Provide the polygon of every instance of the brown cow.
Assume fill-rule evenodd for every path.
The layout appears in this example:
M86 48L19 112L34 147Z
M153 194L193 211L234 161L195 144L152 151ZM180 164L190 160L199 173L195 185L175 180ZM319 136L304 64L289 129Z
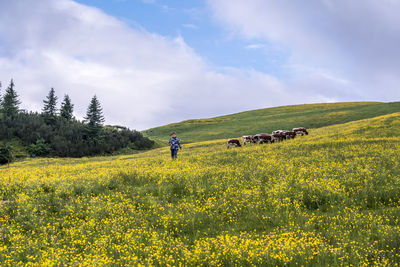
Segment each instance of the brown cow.
M286 139L294 139L296 136L296 132L294 131L288 131L284 134L286 135Z
M308 135L308 133L306 129L307 128L301 127L297 127L299 128L294 128L291 130L297 133L295 134L301 134L303 136L304 134Z
M268 142L272 143L273 141L273 140L272 136L268 134L263 133L261 134L257 134L254 136L254 140L255 142L260 144L263 143L268 143Z
M241 147L240 141L237 139L229 139L227 142L227 147L228 149L233 146L236 147Z
M244 145L246 145L246 143L255 143L254 138L253 136L248 135L246 136L242 136L242 140Z
M277 130L272 133L273 140L277 140L281 141L285 139L286 139L286 132L289 132L285 130Z

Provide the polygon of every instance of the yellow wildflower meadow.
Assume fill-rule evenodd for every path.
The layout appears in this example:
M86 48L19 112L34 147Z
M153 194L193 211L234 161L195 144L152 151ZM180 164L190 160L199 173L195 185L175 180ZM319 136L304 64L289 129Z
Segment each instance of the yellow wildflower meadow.
M37 159L20 162L0 168L0 230L0 263L5 266L25 265L30 266L64 265L81 266L115 265L146 266L162 265L169 266L205 266L314 265L322 266L335 265L367 265L398 266L400 259L400 128L400 113L313 130L310 135L279 143L249 146L226 150L224 140L187 144L177 160L171 161L166 147L137 155L75 159Z

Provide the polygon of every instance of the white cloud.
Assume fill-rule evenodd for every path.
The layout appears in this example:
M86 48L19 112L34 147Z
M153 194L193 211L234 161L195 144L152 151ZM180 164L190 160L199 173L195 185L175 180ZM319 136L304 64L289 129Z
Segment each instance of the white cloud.
M5 83L13 76L23 104L23 108L37 110L41 109L42 101L52 86L60 98L67 92L75 105L78 117L82 117L92 96L97 94L103 106L107 123L123 124L138 129L144 128L195 117L205 117L267 106L298 102L296 98L290 96L283 85L276 79L268 75L251 70L228 69L221 72L214 71L179 37L172 39L147 32L142 29L134 29L95 8L89 7L67 0L44 0L39 2L27 0L0 2L0 79ZM316 102L321 98L315 97Z
M287 104L328 101L336 100L335 90L344 90L336 84L328 86L333 89L327 94L317 90L328 79L338 78L319 67L321 75L299 82L295 76L284 82L270 75L250 69L227 68L217 71L209 65L186 44L182 37L170 38L148 32L141 28L133 28L95 8L82 5L70 0L17 0L0 2L0 78L4 86L13 77L16 83L16 88L26 109L40 110L44 99L50 88L54 87L60 99L67 92L75 105L78 117L84 116L91 97L96 93L103 106L107 123L128 125L132 128L141 129L191 118L208 117L257 108Z
M400 1L386 0L377 1L373 0L330 0L292 1L256 0L248 1L234 0L230 1L222 0L208 0L208 4L214 15L215 19L235 35L246 40L264 40L268 43L286 50L290 56L287 62L280 63L287 66L287 72L296 83L291 83L291 86L299 87L303 84L311 84L317 79L322 79L323 84L318 83L318 92L325 95L335 95L340 100L350 95L354 100L368 99L385 100L398 100L400 96L398 85L400 81L400 54L398 50L400 43Z
M247 49L251 49L250 50L254 49L258 49L265 48L265 46L266 45L262 44L256 43L258 44L250 44L244 47Z
M182 24L183 27L190 29L198 29L198 26L197 26L193 24Z

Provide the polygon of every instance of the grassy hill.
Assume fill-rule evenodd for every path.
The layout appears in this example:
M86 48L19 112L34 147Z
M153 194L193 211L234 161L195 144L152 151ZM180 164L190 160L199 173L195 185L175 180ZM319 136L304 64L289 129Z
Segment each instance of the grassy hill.
M172 131L176 131L181 140L186 143L227 138L259 133L270 133L274 130L281 129L291 129L295 127L317 128L325 126L384 115L400 111L400 102L389 103L369 102L348 102L344 103L320 104L314 104L287 106L248 111L230 115L207 119L188 120L150 129L142 132L147 136L153 139L164 141L168 140Z
M2 234L0 241L0 263L11 266L33 263L37 265L95 265L196 266L253 266L396 266L400 261L400 150L400 112L311 130L310 135L278 143L226 149L224 139L193 143L185 145L177 161L171 161L166 147L135 155L74 159L35 159L12 164L10 168L0 167L0 227ZM358 109L377 110L379 104L358 104ZM342 104L343 112L347 109L356 112L352 104Z

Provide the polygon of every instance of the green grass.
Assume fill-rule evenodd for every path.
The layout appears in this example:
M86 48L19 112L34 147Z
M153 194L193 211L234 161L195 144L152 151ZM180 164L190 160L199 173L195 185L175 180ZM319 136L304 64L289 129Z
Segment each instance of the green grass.
M311 130L309 135L278 143L226 149L223 139L186 144L175 162L170 160L167 147L132 155L75 159L31 159L0 168L0 261L5 267L29 264L40 266L56 265L75 266L136 266L141 264L147 266L386 266L397 266L400 261L400 136L400 112Z
M230 115L206 119L197 119L184 121L150 129L143 131L144 135L159 141L166 142L169 138L171 132L176 131L182 142L187 143L235 137L246 135L252 135L258 133L268 133L278 129L291 129L295 127L318 128L325 126L344 123L393 113L400 111L400 102L387 103L373 102L345 102L347 103L313 104L286 106L248 111Z

